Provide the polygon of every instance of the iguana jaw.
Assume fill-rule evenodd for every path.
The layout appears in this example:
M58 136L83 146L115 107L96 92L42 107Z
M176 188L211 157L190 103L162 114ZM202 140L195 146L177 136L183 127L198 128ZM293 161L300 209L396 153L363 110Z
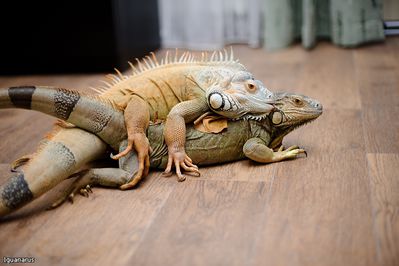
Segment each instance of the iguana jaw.
M321 115L323 110L322 105L318 101L306 96L298 94L286 93L276 93L273 97L276 102L275 106L276 106L278 110L271 113L269 115L273 124L277 127L282 128L292 128L294 129L304 124L308 123L312 121Z
M306 96L297 94L287 93L275 93L273 97L276 102L276 107L279 109L269 114L269 119L270 123L274 128L272 136L272 140L270 146L272 148L276 148L281 144L283 137L295 129L301 126L311 122L321 115L323 110L322 105L318 101Z
M259 80L255 80L250 72L243 71L239 71L231 77L227 77L227 80L215 83L207 89L206 96L208 105L211 110L218 114L231 119L247 119L262 120L273 109L271 96L272 94Z

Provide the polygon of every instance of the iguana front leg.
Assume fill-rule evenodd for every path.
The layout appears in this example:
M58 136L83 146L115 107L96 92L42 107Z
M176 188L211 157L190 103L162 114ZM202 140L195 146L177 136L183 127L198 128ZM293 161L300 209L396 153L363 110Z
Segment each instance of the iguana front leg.
M172 166L173 164L176 168L176 172L179 181L184 181L185 179L181 172L181 168L188 172L195 173L199 175L200 173L197 166L193 164L191 158L188 157L185 151L186 128L185 124L191 122L209 110L209 107L204 99L196 99L179 103L172 108L166 119L164 132L165 142L168 147L168 161L167 166L164 172L166 176L170 175Z
M243 148L244 153L248 158L257 162L264 163L269 163L281 161L283 160L296 158L300 154L306 154L305 150L301 149L297 146L292 146L285 150L284 150L283 146L280 146L279 150L275 152L271 149L265 145L265 144L261 139L257 138L250 138L245 144Z
M145 134L150 120L150 116L148 104L141 98L137 96L133 96L129 102L124 112L125 121L128 137L128 144L126 148L118 154L111 157L116 160L121 158L129 153L132 149L134 147L138 154L139 168L136 175L135 179L140 179L148 175L150 165L149 156L150 151L151 153L149 142ZM134 185L130 186L133 187Z

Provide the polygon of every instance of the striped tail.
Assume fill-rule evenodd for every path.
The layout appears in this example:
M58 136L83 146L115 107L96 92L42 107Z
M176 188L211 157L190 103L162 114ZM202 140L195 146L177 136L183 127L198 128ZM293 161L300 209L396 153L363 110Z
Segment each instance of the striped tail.
M23 206L51 189L72 174L79 170L83 165L100 157L105 153L107 146L100 138L86 131L76 128L69 129L61 129L48 138L46 142L41 145L38 150L30 160L15 171L10 173L10 177L0 188L0 217L5 215Z
M123 113L110 103L105 101L98 97L85 95L76 91L58 88L31 86L21 86L17 87L12 87L4 89L0 89L0 109L9 108L18 108L35 110L58 118L73 124L98 136L112 147L117 150L119 146L120 141L126 138L126 131L124 122Z

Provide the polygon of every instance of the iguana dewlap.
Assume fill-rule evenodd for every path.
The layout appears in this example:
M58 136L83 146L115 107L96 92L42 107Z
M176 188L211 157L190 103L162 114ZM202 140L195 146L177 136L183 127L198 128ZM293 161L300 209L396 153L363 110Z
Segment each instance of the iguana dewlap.
M126 77L122 75L114 76L115 81L100 97L108 100L120 107L124 112L125 121L128 137L128 147L113 158L118 159L127 154L134 147L138 154L140 168L137 174L140 178L148 173L150 147L145 133L150 121L157 120L165 121L164 135L168 149L169 159L165 173L170 173L173 165L180 180L184 180L180 168L188 172L194 172L199 174L198 167L194 165L184 150L186 124L191 122L208 112L212 111L228 118L238 119L250 114L250 118L259 119L264 118L274 108L270 99L271 92L265 88L261 82L254 79L253 75L247 71L243 65L233 58L233 54L214 53L209 60L204 53L201 59L197 59L189 53L185 53L179 58L176 53L172 58L167 54L160 64L154 56L138 61L138 69L132 66L133 70L133 75Z

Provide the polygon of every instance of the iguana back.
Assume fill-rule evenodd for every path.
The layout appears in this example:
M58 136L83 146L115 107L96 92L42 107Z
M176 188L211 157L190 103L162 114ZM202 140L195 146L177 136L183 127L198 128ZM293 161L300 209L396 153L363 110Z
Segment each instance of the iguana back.
M209 60L204 52L202 58L197 60L189 53L184 53L178 58L177 51L173 58L167 54L160 64L156 57L148 57L140 62L139 59L137 68L131 64L132 70L132 75L125 76L118 72L118 75L110 75L111 84L101 88L103 93L100 96L112 101L123 109L125 108L133 96L137 96L145 100L148 104L150 108L150 117L165 120L172 107L181 102L198 98L205 97L205 92L211 85L228 78L238 71L246 71L246 68L231 56L214 53Z

